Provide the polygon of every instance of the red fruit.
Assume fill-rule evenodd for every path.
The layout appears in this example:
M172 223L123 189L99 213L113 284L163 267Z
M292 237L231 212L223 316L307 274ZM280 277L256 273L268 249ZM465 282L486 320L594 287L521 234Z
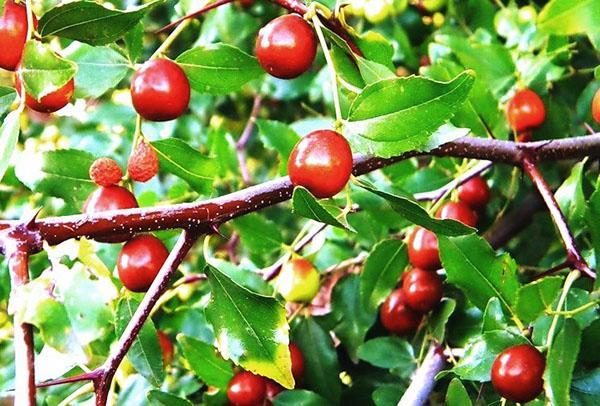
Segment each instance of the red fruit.
M600 123L600 89L598 89L595 94L592 101L592 116L594 120L598 123Z
M44 96L37 100L28 94L25 95L25 104L33 110L44 113L50 113L55 112L61 109L69 103L74 93L74 79L70 79L63 87ZM22 94L22 85L18 74L16 80L16 89L20 96Z
M507 118L510 125L515 131L520 132L524 130L534 128L539 126L544 122L546 113L544 103L537 93L529 89L524 89L517 92L508 104L507 113Z
M489 201L490 195L490 190L485 180L480 176L475 176L463 184L458 189L458 194L459 200L474 209L481 209L485 207Z
M295 380L298 381L302 379L304 372L304 359L303 354L299 347L293 343L289 343L289 347L291 358L291 366L292 374Z
M316 55L317 45L317 39L311 26L301 16L294 14L287 14L271 21L260 30L257 39L255 52L259 62L265 71L278 78L287 79L298 77L310 68Z
M255 4L255 0L237 0L240 5L245 8L251 7L251 6Z
M151 121L167 121L175 119L182 115L187 109L190 97L190 87L189 82L183 70L173 61L166 59L155 59L144 64L133 76L131 82L131 94L134 107L139 114L144 118Z
M466 204L461 201L456 202L447 202L440 208L436 214L438 218L443 219L451 219L459 221L469 226L474 227L476 226L478 217L476 213Z
M434 309L441 300L443 293L442 281L436 272L428 271L418 268L414 268L404 275L402 289L406 304L416 311L426 313Z
M161 348L163 361L164 365L167 365L171 363L173 359L174 349L174 345L166 334L159 330L157 332L159 343Z
M328 198L334 196L344 188L350 178L353 163L352 152L348 143L342 135L334 131L328 130L319 130L311 133L302 138L295 146L289 158L288 165L288 173L294 186L302 186L306 188L314 195L319 198Z
M266 395L266 379L260 376L255 375L250 372L243 371L236 374L231 380L228 386L227 393L228 398L231 403L236 406L255 406L262 405Z
M518 133L516 138L517 142L531 142L533 139L533 135L532 131L528 130L530 131L525 131Z
M419 66L422 67L427 67L431 65L431 60L428 55L422 55L420 58L419 62Z
M20 63L27 35L27 13L24 1L18 4L13 0L7 0L4 6L4 12L0 19L0 68L12 71L14 71ZM34 26L37 27L37 18L32 14Z
M266 382L266 397L268 400L272 400L280 393L285 389L282 386L275 382L269 379Z
M416 227L409 236L408 241L408 254L410 263L415 267L416 267L428 270L438 270L441 266L437 237L433 232L421 227Z
M112 158L99 158L94 161L89 170L90 179L99 186L110 186L118 184L121 180L123 173L118 164Z
M380 319L384 327L389 331L398 335L404 335L412 333L418 328L422 318L422 314L407 306L405 301L404 294L401 288L393 291L383 304L380 310Z
M169 253L163 243L157 238L149 234L137 236L124 245L118 257L117 264L117 268L119 277L124 286L131 291L136 292L143 292L147 291L167 258Z
M86 201L83 208L84 213L90 214L100 212L123 209L135 208L139 207L137 201L134 195L128 190L120 186L109 186L107 187L100 187L91 194Z
M159 167L159 158L152 146L143 141L137 145L137 146L133 153L128 160L127 171L130 178L135 181L141 182L145 182L153 178L158 173Z
M542 354L534 347L526 344L511 347L502 352L495 360L492 366L491 375L492 383L497 393L501 396L513 402L526 403L536 398L543 391L543 375L545 367L545 360Z

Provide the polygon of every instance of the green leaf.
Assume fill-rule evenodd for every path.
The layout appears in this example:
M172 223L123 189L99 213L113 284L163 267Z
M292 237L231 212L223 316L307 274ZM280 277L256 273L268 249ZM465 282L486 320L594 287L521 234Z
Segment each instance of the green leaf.
M179 334L177 339L181 346L185 357L188 363L196 375L204 382L209 385L225 390L234 374L232 364L219 356L213 346L205 343L197 339Z
M152 390L147 393L147 397L150 405L155 406L192 406L192 404L189 400L178 397L166 392L164 392L157 390Z
M0 181L3 178L9 165L9 163L18 141L20 130L20 116L21 110L15 110L7 115L3 122L2 126L0 128Z
M465 236L455 237L438 236L438 241L442 263L447 273L447 281L459 287L472 302L483 311L492 297L498 297L504 309L516 318L514 306L518 289L520 285L516 275L516 262L507 254L498 256L486 240L475 234Z
M8 87L0 86L0 118L8 110L15 101L17 95L14 88Z
M362 300L363 306L370 311L375 311L379 306L389 295L396 286L403 272L408 264L408 258L406 246L402 241L395 239L383 240L373 248L366 260L363 271L360 275L360 293Z
M175 138L161 140L152 142L152 145L155 149L158 155L161 169L166 171L180 178L188 183L193 189L202 194L211 194L213 182L217 172L218 164L215 160L204 156L198 151L182 140Z
M270 255L280 250L283 243L283 239L279 225L268 219L265 216L258 213L252 213L234 220L232 224L235 229L238 233L245 247L249 249L251 257L257 262L261 262L261 257Z
M132 29L127 32L123 39L125 43L130 61L134 63L141 57L144 47L143 48L144 27L142 23L138 22Z
M341 382L339 378L340 368L338 361L338 356L330 335L316 322L314 318L302 318L293 330L293 341L303 352L305 364L305 371L303 379L303 386L319 394L328 400L331 404L338 404L340 400L341 390Z
M535 281L520 288L517 295L516 308L517 315L525 322L529 323L533 321L547 309L551 309L552 305L560 291L563 284L563 277L547 277L540 280Z
M22 76L23 83L27 94L38 100L44 96L63 87L66 83L74 77L77 71L77 65L73 62L60 57L52 51L49 46L38 41L30 40L25 45L20 71Z
M395 195L376 189L372 186L360 181L359 186L385 199L395 211L400 214L410 222L423 227L439 235L456 236L474 233L474 228L469 227L462 223L451 219L437 219L429 216L426 210L422 208L419 204L408 198Z
M359 291L359 275L352 274L345 277L336 283L332 292L332 311L339 323L335 326L334 330L337 336L346 348L351 359L356 361L358 348L364 341L367 332L373 324L375 320L376 312L369 311L363 307Z
M257 59L247 54L234 46L226 44L211 44L190 49L181 54L176 60L185 72L193 89L201 93L224 94L240 90L243 85L252 80L259 78L264 72L258 63Z
M140 331L127 354L128 359L136 370L154 386L160 386L164 378L164 371L161 348L158 340L157 333L152 320L147 320ZM117 336L121 336L131 319L140 302L134 298L124 298L117 304L116 329Z
M576 229L583 227L584 223L587 206L583 188L583 171L586 160L585 160L574 165L568 178L563 183L555 193L555 197L562 211L565 215L568 221L570 226Z
M219 350L225 359L230 359L236 364L251 372L271 378L286 388L291 388L295 385L291 370L291 362L288 346L288 326L284 307L276 299L256 294L237 284L216 268L209 266L205 269L211 289L211 297L206 310L207 317L214 329Z
M598 32L600 29L597 22L600 21L600 3L595 0L552 0L545 5L538 16L537 25L540 30L549 33L557 35L572 35L582 33Z
M43 193L50 196L59 197L72 204L81 204L97 186L89 178L89 169L95 157L86 152L72 149L62 150L50 151L37 154L23 155L16 163L15 172L18 179L25 185L33 191ZM65 165L66 161L70 165Z
M77 97L87 97L98 98L109 90L116 88L119 83L125 76L129 70L129 62L122 54L109 47L93 47L83 43L71 45L68 49L70 51L64 56L68 59L76 63L78 67L78 71L75 77L75 93Z
M286 174L289 156L297 142L300 140L300 137L292 128L285 124L277 121L265 120L257 120L257 124L259 131L259 135L262 142L266 147L277 151L280 161L280 174Z
M446 395L445 404L449 406L468 406L473 405L466 390L462 382L458 379L454 378L450 383Z
M380 337L372 339L359 346L357 354L358 358L380 368L391 369L412 369L417 365L412 346L405 340L398 337L391 336L389 337Z
M93 1L77 1L56 6L43 15L39 22L37 31L44 37L52 35L87 43L91 45L103 45L111 43L121 38L139 22L150 9L165 1L159 0L125 11L105 7Z
M344 124L344 132L352 138L361 137L376 143L395 142L396 153L417 149L422 149L428 142L430 136L443 124L448 121L467 98L475 79L470 72L465 72L449 82L439 82L419 77L398 78L379 81L366 87L360 95L355 99L350 108L348 119Z
M484 382L490 381L491 377L491 367L496 357L505 349L512 346L520 344L526 344L529 342L520 335L513 334L506 331L490 331L476 338L467 346L464 356L451 371L463 379Z
M445 298L438 307L434 310L430 316L428 326L431 336L437 340L438 342L442 342L445 336L446 329L446 325L451 316L454 312L456 308L456 301L453 299Z
M367 85L369 85L382 80L397 78L395 74L392 70L386 66L359 56L356 57L358 67L360 71L362 77Z
M546 367L544 375L544 384L545 392L549 402L556 405L566 405L570 404L570 388L577 356L580 350L581 331L576 321L572 319L566 319L562 328L554 339L548 353L546 363Z
M307 390L293 390L291 391L285 391L279 395L274 399L274 406L323 406L329 404L326 399L315 393Z
M492 297L489 301L485 309L483 317L482 332L483 333L490 331L499 330L505 330L509 327L505 317L500 300L496 297Z
M296 187L294 190L292 199L293 211L295 214L323 223L327 224L350 231L353 231L350 225L349 226L343 217L335 218L342 214L342 210L336 206L332 206L327 208L318 201L308 190L303 187Z

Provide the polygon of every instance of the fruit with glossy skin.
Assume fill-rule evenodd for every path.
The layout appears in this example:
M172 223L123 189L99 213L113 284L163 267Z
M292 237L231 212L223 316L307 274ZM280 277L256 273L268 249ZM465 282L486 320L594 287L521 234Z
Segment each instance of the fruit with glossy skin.
M284 264L280 273L275 282L275 289L284 297L286 301L293 302L300 302L309 303L317 295L320 286L319 275L312 263L302 258L297 258L289 261Z
M289 343L289 347L291 359L291 366L292 374L295 380L298 381L302 379L304 372L304 357L302 352L298 346L293 343Z
M591 107L592 112L592 116L594 120L598 123L600 123L600 89L598 89L595 94L592 101L592 109Z
M266 72L275 77L283 79L291 79L299 76L310 68L316 56L317 44L317 39L311 25L297 14L287 14L273 20L264 26L259 32L256 43L255 52L260 64Z
M507 119L510 125L515 131L519 132L540 126L544 122L546 113L544 104L539 95L530 89L525 89L518 91L510 101L507 108Z
M139 182L146 182L154 177L158 173L159 167L159 159L157 154L153 147L144 141L141 141L136 147L134 151L129 158L127 166L127 173L132 180Z
M0 18L0 68L12 71L16 69L22 59L22 55L26 41L28 24L27 21L27 12L24 2L17 3L13 0L7 0L4 4L3 14ZM37 18L32 14L34 26L37 27Z
M190 84L183 70L174 62L168 59L160 58L145 63L133 76L131 82L131 96L135 110L144 118L151 121L168 121L178 118L187 110L190 98Z
M339 133L329 130L317 130L303 137L293 149L288 162L288 173L294 186L302 186L306 188L317 198L326 198L333 197L345 187L351 175L353 162L351 149L346 139Z
M236 406L255 406L262 405L266 395L266 379L247 371L243 371L236 374L231 380L227 389L227 395L230 402Z
M166 334L158 329L157 334L162 353L162 356L164 365L167 365L171 363L173 359L174 350L174 346L172 342Z
M123 187L119 186L110 186L106 187L100 187L90 194L85 203L83 209L84 213L90 214L95 213L114 210L134 208L138 207L137 201L134 195L130 191Z
M483 209L489 201L490 195L490 190L485 180L480 176L476 176L463 183L458 189L458 194L459 200L474 209Z
M398 335L405 335L415 332L421 321L422 317L421 313L409 307L406 303L402 288L394 290L381 306L380 313L380 319L383 325L388 331Z
M414 268L403 275L403 279L402 288L406 304L416 311L426 313L432 310L438 305L442 298L443 294L443 288L441 279L435 271L428 271L418 268Z
M464 224L472 227L476 226L478 218L477 213L472 210L467 204L461 201L456 202L448 202L441 206L437 212L436 216L441 219L451 219L462 222Z
M409 235L407 243L408 247L408 255L410 263L415 267L416 267L428 270L438 270L441 266L437 237L433 232L421 227L416 227Z
M285 390L284 389L281 385L274 381L270 379L266 379L266 398L271 401L280 393Z
M543 377L545 366L545 360L542 354L533 346L527 344L523 344L508 348L501 353L495 360L492 366L491 377L494 388L499 395L513 402L525 403L531 401L541 394L543 387Z
M75 90L74 80L73 78L60 88L42 97L38 100L26 93L25 96L25 104L33 110L44 113L50 113L55 112L63 108L70 102ZM23 88L19 75L17 75L15 87L20 96L21 94L22 96Z
M107 187L118 184L122 180L123 172L117 162L110 158L103 157L95 160L92 164L89 170L89 175L91 180L98 185Z
M131 291L136 292L143 292L147 291L167 258L169 253L162 241L151 235L147 234L137 236L126 243L119 254L117 261L117 267L119 278L125 287Z

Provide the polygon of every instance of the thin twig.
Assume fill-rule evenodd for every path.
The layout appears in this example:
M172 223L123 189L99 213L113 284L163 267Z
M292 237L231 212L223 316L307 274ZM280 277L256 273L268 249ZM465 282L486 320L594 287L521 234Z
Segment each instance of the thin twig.
M256 95L254 99L253 106L250 115L243 131L239 139L236 144L236 152L241 174L245 185L249 185L252 183L252 179L249 173L246 160L246 147L254 131L256 122L262 103L262 95Z
M489 161L482 161L474 167L466 172L461 176L456 178L445 185L433 191L418 193L414 195L415 200L420 201L437 201L449 191L458 187L475 177L479 175L491 167L493 163Z
M160 33L168 30L187 20L197 17L211 10L226 4L233 2L235 0L218 0L213 3L206 6L194 12L182 17L171 23L159 29L154 33Z

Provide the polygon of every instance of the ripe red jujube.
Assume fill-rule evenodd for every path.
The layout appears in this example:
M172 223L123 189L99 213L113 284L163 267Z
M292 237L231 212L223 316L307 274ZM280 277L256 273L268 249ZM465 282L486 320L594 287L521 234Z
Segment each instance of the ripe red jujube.
M537 93L529 89L525 89L518 91L510 101L507 108L507 118L510 125L515 131L519 132L540 126L544 122L546 113L544 103Z
M236 406L253 406L262 405L266 395L266 379L247 371L243 371L236 374L231 380L228 386L227 393L228 398L231 403Z
M592 116L594 120L598 123L600 123L600 89L598 89L595 94L592 101Z
M466 182L458 188L458 194L459 200L474 209L481 209L485 207L489 201L490 195L490 190L485 180L480 176L475 176Z
M438 218L443 219L452 219L463 223L469 226L474 227L476 226L478 218L477 214L466 204L461 201L456 202L447 202L440 208L436 214Z
M174 350L174 346L172 342L166 334L158 329L157 334L158 338L161 349L163 361L164 365L167 365L171 363L173 359Z
M298 15L294 14L287 14L271 21L260 30L256 43L256 56L263 69L273 76L283 79L291 79L299 76L308 70L312 64L316 55L317 39L311 25Z
M26 93L25 96L25 104L33 110L44 113L50 113L58 111L67 105L70 101L74 93L75 87L74 80L73 78L60 88L42 97L38 100ZM24 90L21 81L17 74L16 83L16 89L21 96Z
M0 55L0 68L12 71L16 69L20 62L26 41L28 24L25 3L23 2L17 4L14 0L7 0L4 6L4 12L0 18ZM37 27L37 18L32 14L34 26Z
M187 110L190 98L190 87L189 82L183 70L173 61L162 58L146 62L133 76L131 82L131 92L132 100L135 110L144 118L151 121L168 121L178 118Z
M527 344L523 344L508 348L501 353L495 360L492 366L491 375L492 383L497 393L501 396L511 401L522 403L528 402L536 398L543 391L543 375L545 367L545 360L542 354L533 346Z
M346 139L339 133L329 130L317 130L303 137L293 149L288 162L288 173L294 186L302 186L306 188L314 195L319 198L328 198L334 196L344 188L351 175L353 162L351 149Z
M422 318L422 314L407 306L402 289L400 288L395 290L390 294L381 307L380 312L380 319L384 327L389 331L398 335L406 335L414 332L418 327Z
M409 262L416 267L428 270L438 270L441 266L437 237L433 232L421 227L416 227L410 234L407 242Z
M300 380L303 376L304 372L304 357L302 352L298 346L293 343L289 343L289 347L291 359L291 367L293 376L296 381Z
M143 292L147 291L170 253L158 238L148 234L149 235L139 235L127 242L123 247L117 259L117 268L119 277L124 286L131 291L136 292Z
M443 288L441 279L435 271L428 271L418 268L413 268L403 276L402 288L406 304L416 311L426 313L434 309L440 301L443 295Z

